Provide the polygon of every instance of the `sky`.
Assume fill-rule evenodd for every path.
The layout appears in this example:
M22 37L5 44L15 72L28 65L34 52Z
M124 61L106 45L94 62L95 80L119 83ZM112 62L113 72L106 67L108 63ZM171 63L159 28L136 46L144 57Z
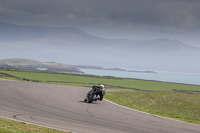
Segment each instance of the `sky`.
M145 40L163 38L173 39L182 41L187 44L200 47L200 0L0 0L0 22L5 22L14 24L34 26L43 26L66 27L75 27L94 36L110 39L124 39Z

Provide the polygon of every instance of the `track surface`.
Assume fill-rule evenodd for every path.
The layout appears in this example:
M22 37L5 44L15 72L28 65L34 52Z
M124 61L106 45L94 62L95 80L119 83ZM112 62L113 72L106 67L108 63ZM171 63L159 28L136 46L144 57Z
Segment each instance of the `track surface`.
M45 84L26 82L15 81L9 80L4 80L0 79L0 117L4 117L8 118L45 126L81 133L200 133L200 126L196 125L164 118L128 109L115 105L106 101L100 101L90 104L82 102L87 92L90 88L55 85Z

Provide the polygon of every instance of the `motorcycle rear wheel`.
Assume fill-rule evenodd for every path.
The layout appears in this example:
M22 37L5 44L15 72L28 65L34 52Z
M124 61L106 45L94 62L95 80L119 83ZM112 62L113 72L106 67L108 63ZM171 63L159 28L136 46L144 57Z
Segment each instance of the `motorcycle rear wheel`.
M92 95L94 96L90 96L89 100L88 98L88 103L92 103L95 99L96 101L96 95Z

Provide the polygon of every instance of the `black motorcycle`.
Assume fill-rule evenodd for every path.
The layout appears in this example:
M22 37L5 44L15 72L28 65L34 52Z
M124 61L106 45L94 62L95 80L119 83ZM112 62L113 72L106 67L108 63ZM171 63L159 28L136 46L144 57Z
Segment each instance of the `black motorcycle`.
M105 95L105 89L100 88L102 87L97 86L93 86L91 90L87 93L86 98L85 97L84 102L93 103L91 102L96 101L100 99L101 101L103 98L104 93Z

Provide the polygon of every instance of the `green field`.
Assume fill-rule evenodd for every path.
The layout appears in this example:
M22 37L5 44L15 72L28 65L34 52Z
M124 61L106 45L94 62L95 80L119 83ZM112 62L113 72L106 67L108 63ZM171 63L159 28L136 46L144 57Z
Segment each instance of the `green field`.
M20 80L28 82L38 82L43 83L58 84L74 86L80 86L91 87L95 85L103 83L105 85L106 89L117 90L117 91L106 92L105 99L109 100L119 104L125 106L138 110L154 114L167 117L184 121L197 124L200 124L200 112L199 114L200 106L200 86L196 85L192 85L171 83L152 81L132 79L119 78L106 76L97 76L82 74L57 73L53 72L42 71L24 70L5 68L0 68L0 78Z

